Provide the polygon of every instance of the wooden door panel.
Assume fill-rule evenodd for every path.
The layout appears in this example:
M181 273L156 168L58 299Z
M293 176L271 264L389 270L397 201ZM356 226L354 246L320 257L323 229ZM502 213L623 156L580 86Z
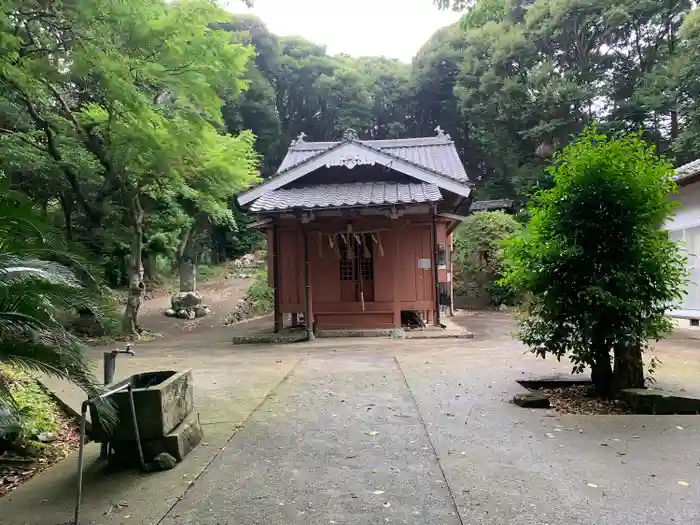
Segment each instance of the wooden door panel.
M355 293L356 283L353 281L349 281L345 280L341 282L341 302L356 302L356 291Z
M362 287L358 290L364 293L364 302L374 302L374 280L362 280Z

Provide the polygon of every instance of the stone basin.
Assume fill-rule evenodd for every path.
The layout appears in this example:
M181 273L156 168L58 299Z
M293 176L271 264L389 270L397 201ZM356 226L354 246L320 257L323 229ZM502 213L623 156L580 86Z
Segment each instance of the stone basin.
M191 369L183 371L158 371L136 374L108 386L109 390L130 384L132 385L136 416L141 440L161 438L167 435L176 427L192 412L194 405L194 393ZM124 390L111 395L106 398L116 406L118 422L114 429L107 430L101 421L99 415L93 406L89 407L92 424L91 438L97 441L135 441L128 391Z

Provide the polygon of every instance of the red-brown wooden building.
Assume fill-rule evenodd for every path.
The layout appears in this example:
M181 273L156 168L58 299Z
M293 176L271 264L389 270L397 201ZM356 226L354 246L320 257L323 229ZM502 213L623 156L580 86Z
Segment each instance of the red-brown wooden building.
M283 314L304 314L310 336L317 329L392 328L401 326L402 311L419 312L427 323L440 324L441 309L451 309L451 231L470 208L472 188L452 140L437 127L437 136L417 139L359 140L354 130L348 130L340 142L305 142L303 134L293 142L276 175L237 197L239 204L256 217L254 225L267 231L269 263L269 281L275 292L275 330L282 328Z

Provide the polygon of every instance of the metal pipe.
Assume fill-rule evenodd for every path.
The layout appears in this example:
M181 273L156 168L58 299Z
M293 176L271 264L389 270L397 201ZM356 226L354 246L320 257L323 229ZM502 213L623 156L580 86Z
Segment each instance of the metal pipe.
M82 496L83 469L84 463L84 447L86 436L86 426L87 410L89 401L84 401L81 406L80 440L79 445L78 468L78 485L74 515L74 525L79 525L80 515L80 511Z
M95 405L95 401L100 400L108 396L126 389L130 390L130 400L132 408L132 417L135 417L135 407L133 403L133 396L131 393L131 384L120 386L106 392L94 398L84 401L81 406L80 436L78 462L78 484L75 509L74 512L74 525L79 525L82 496L83 475L84 465L84 452L86 437L87 410L90 405ZM137 441L140 458L143 466L143 458L140 440ZM135 425L135 432L138 436L138 429Z
M116 368L116 357L117 355L115 351L103 352L103 383L105 386L110 384L113 382ZM109 442L100 443L100 459L108 459L109 453Z
M276 221L275 222L272 229L272 254L273 272L274 322L274 332L279 332L282 328L282 320L280 312L279 278L279 227Z
M433 208L432 219L432 233L434 244L433 262L435 286L435 317L434 322L435 326L440 326L440 294L439 273L438 268L439 246L437 235L436 210L437 209Z
M311 299L310 276L308 241L308 234L305 228L303 228L303 238L304 260L305 292L305 318L307 337L309 341L313 341L315 338L313 330L313 321L311 313Z
M134 436L136 441L139 460L142 470L145 470L145 464L142 447L140 440L140 436L134 400L133 395L133 388L131 384L128 384L127 389L128 394L133 427L134 431Z
M132 348L132 344L128 343L124 351L117 349L103 353L103 384L106 386L113 383L116 370L116 361L118 354L122 353L133 356L135 355ZM106 442L100 444L100 459L108 459L110 446L110 442Z

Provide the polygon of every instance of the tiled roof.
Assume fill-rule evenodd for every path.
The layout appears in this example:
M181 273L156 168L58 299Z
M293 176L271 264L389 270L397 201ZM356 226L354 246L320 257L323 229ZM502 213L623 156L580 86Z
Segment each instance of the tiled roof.
M358 142L417 165L421 166L456 180L466 182L468 178L453 142L445 136L407 139L373 140L358 140ZM339 144L339 142L310 142L298 141L293 143L278 170L278 174L285 172L304 161Z
M509 199L501 199L497 200L474 201L470 207L470 211L484 211L501 210L511 208L513 205L513 201Z
M387 182L357 182L338 184L324 184L294 188L282 188L270 191L254 201L250 208L254 212L292 209L333 208L341 207L386 204L437 202L442 198L439 188L435 185L423 183L413 183L403 184Z
M692 177L700 174L700 159L696 160L676 168L676 174L675 178L676 182L682 182Z

